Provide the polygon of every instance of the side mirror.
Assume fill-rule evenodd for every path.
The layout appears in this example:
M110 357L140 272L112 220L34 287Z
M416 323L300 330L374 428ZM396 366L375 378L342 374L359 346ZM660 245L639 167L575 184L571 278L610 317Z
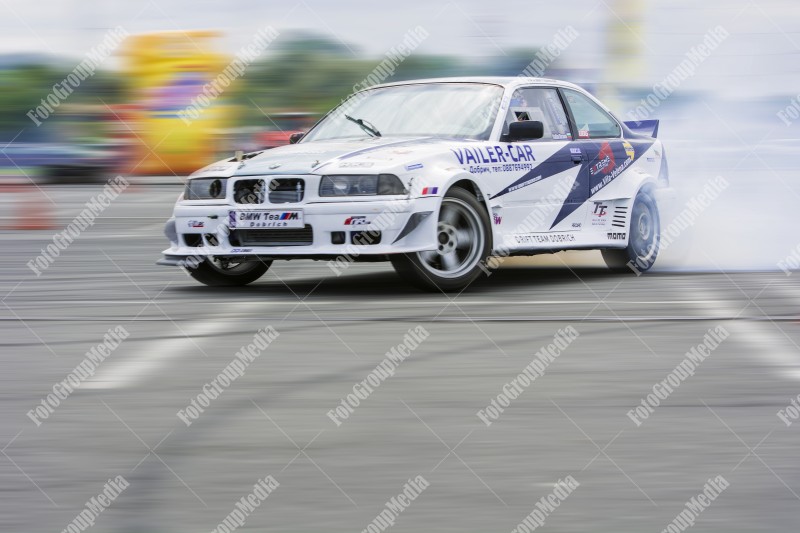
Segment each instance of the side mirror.
M508 141L530 140L541 139L544 135L544 127L542 121L525 120L527 121L520 121L509 123Z
M305 133L306 132L295 132L290 135L289 140L289 144L294 144L298 142L304 137Z

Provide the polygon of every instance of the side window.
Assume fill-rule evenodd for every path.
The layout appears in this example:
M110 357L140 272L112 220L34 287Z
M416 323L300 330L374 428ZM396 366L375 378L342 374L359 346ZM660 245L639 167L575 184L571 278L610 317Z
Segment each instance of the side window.
M621 133L620 128L616 121L604 110L591 100L584 95L572 90L564 90L565 98L575 121L578 131L578 138L585 139L619 137Z
M556 90L548 88L523 88L517 90L513 93L503 131L505 135L508 131L508 125L512 122L527 120L541 121L544 126L544 133L543 140L571 140L572 136L567 117Z

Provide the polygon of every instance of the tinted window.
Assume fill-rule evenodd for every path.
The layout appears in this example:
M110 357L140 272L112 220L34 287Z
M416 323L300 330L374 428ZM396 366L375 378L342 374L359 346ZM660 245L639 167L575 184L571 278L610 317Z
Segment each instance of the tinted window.
M508 133L508 125L512 122L527 120L541 121L544 126L544 140L571 140L572 136L565 111L556 90L548 88L523 88L515 91L512 96L503 131L504 135Z
M604 110L593 101L582 94L571 90L564 90L566 101L574 118L578 131L578 138L582 139L616 137L620 137L620 128L616 121Z

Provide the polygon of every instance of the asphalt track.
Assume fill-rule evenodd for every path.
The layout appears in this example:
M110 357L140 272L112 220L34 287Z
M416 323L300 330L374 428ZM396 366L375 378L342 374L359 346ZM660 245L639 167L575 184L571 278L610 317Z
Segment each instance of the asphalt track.
M710 479L722 475L731 485L697 517L693 532L796 532L800 509L799 421L788 427L776 414L800 394L800 283L781 272L693 272L666 270L637 277L606 272L592 253L508 262L488 279L460 295L426 294L403 285L384 264L355 264L338 277L322 262L277 263L263 279L247 289L221 290L200 286L180 271L153 265L165 243L160 229L179 188L142 186L128 192L39 277L24 265L52 238L53 230L3 232L0 268L0 339L2 362L0 399L0 532L62 531L109 479L121 475L131 484L98 518L92 532L192 532L213 530L260 479L272 474L280 486L250 515L240 531L335 532L363 531L410 479L422 475L431 485L398 516L392 531L512 531L553 488L554 483L571 475L580 485L547 517L541 531L661 532ZM119 325L131 334L97 369L96 374L37 426L27 415L102 340L103 334ZM259 331L271 325L280 335L189 427L177 416ZM711 329L722 327L731 335L638 426L627 416ZM580 335L488 426L477 416L559 331L572 326ZM339 426L327 415L413 329L421 326L430 335ZM46 188L43 193L56 198L55 224L67 223L97 187Z

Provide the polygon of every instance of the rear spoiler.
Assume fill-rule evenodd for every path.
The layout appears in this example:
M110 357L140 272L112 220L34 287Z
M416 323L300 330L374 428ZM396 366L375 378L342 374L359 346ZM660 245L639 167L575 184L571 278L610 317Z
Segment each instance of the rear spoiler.
M658 133L659 124L659 120L644 120L640 121L627 121L623 123L636 134L644 135L649 137L656 138Z

